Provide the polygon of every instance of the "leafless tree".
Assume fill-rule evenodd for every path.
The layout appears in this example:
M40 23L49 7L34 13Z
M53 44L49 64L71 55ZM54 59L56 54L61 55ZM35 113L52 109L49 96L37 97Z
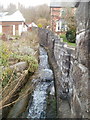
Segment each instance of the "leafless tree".
M18 8L21 12L26 20L26 22L30 23L33 22L37 23L38 24L42 24L43 27L44 25L44 27L50 23L50 10L49 6L45 4L37 6L33 7L35 6L31 7L33 6L27 7L26 7L23 5L19 3L18 4ZM8 11L10 15L11 14L14 13L17 9L16 10L16 5L15 5L11 3L12 4L8 5L7 9L4 9L4 11ZM1 5L0 9L2 10L3 8Z

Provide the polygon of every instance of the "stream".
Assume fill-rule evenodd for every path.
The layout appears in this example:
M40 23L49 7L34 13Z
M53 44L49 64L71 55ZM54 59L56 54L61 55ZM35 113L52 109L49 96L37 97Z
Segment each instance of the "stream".
M27 117L28 118L47 118L47 114L48 110L47 111L48 106L47 105L48 92L49 90L49 94L53 96L55 92L54 87L54 81L53 72L50 68L48 61L48 56L46 50L42 47L39 48L39 54L40 52L39 58L40 62L39 63L38 74L38 78L31 81L34 81L32 82L38 81L35 89L33 93L32 94L32 101L30 105L29 106Z

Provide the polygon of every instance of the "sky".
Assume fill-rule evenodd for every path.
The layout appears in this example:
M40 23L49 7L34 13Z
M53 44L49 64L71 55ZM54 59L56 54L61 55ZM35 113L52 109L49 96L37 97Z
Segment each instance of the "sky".
M5 8L8 4L13 3L17 5L18 2L22 4L27 7L31 6L42 5L40 4L45 4L49 5L50 4L50 0L0 0L0 5L3 5ZM81 1L79 0L56 0L56 1L63 2L70 2L75 1L73 2L77 1ZM86 2L90 0L81 0L82 2ZM51 0L54 1L55 2L55 0Z
M7 7L8 4L13 3L17 5L18 2L22 4L27 7L31 6L35 6L43 4L45 4L49 5L50 4L50 0L0 0L0 5L4 5L2 6Z

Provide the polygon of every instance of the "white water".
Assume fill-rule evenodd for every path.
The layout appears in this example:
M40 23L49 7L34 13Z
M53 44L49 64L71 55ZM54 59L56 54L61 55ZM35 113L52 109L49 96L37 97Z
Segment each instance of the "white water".
M46 113L45 110L46 112L46 107L47 103L46 102L47 94L47 90L51 84L51 82L53 78L53 73L49 66L48 62L48 58L47 53L44 48L40 47L40 57L39 55L40 61L38 73L40 76L39 78L41 79L41 82L38 83L36 87L32 96L33 96L32 104L31 105L29 109L29 112L27 118L45 118ZM45 81L46 78L47 81ZM44 79L44 82L43 80Z
M47 92L46 91L49 85L50 84L48 84L45 82L41 83L39 83L36 88L33 94L33 102L29 110L28 118L44 118L45 116L46 104L46 100Z

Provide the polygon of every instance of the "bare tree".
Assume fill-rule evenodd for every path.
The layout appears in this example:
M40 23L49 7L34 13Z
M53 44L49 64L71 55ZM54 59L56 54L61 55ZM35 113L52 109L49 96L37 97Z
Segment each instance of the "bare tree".
M2 5L0 5L0 12L4 11L4 9Z
M25 7L21 5L22 6L19 6L20 11L21 11L26 19L26 22L36 22L37 24L38 19L46 19L47 21L47 23L50 19L50 8L46 5L42 5L34 7L23 8Z
M16 10L16 5L15 5L11 3L10 3L6 10L7 12L8 10L9 14L11 14L15 12Z
M69 27L73 27L74 26L75 27L76 26L76 22L75 15L76 8L63 8L63 12L61 16L66 22L68 26Z
M44 27L50 23L50 10L49 6L45 4L33 7L32 6L28 7L23 7L25 6L19 3L18 4L18 8L21 12L26 20L26 22L30 22L28 23L33 22L34 22L38 24L42 24L43 27L44 25ZM14 13L17 9L16 10L16 5L12 4L11 4L6 8L8 9L4 9L4 11L8 11L10 15L11 14ZM1 11L3 9L1 6Z

